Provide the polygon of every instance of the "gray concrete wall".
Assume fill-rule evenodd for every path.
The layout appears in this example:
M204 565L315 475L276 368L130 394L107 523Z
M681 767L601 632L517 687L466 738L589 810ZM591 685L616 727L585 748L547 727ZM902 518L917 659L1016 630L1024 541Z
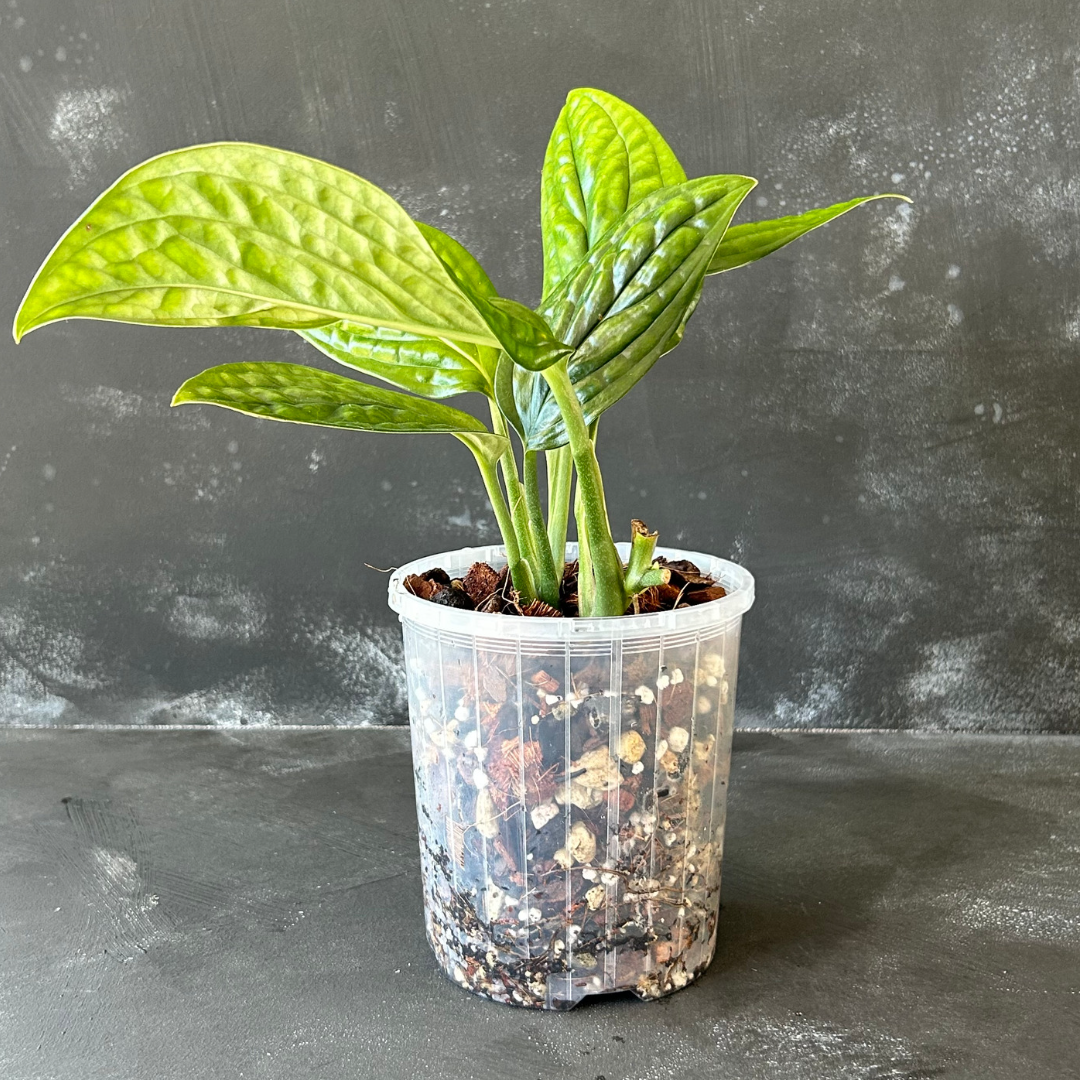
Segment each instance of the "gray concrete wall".
M654 119L692 174L740 170L762 180L749 214L771 217L861 193L901 189L915 205L865 208L762 263L711 281L684 342L605 421L600 443L614 522L642 515L668 542L734 556L758 575L759 601L746 621L739 695L742 724L1080 731L1078 505L1080 122L1080 11L1071 0L650 0L227 0L7 0L0 9L0 313L9 319L32 273L67 224L120 172L149 155L187 143L230 138L265 142L323 157L383 185L413 213L451 231L479 255L504 293L534 303L539 287L538 172L550 127L569 87L593 84L628 98ZM367 568L496 537L473 462L458 444L262 424L216 410L168 411L170 392L204 366L235 359L316 359L295 337L256 330L185 331L73 321L37 331L19 347L0 337L0 716L15 723L394 723L404 719L397 628L384 604L385 575Z

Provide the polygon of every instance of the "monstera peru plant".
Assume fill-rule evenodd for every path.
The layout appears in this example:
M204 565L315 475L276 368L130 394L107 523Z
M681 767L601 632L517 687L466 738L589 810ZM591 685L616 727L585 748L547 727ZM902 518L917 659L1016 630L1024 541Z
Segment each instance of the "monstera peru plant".
M864 202L891 195L865 196L791 217L730 225L756 180L726 173L689 179L672 151L648 119L623 101L593 88L571 91L548 144L542 175L543 295L535 310L500 294L480 264L458 241L430 225L414 221L386 192L352 173L306 156L259 145L227 142L190 147L154 157L123 175L72 225L38 271L15 317L14 338L58 319L89 318L168 326L252 326L293 331L334 362L395 387L388 389L312 367L274 361L217 365L183 383L173 403L208 403L269 419L367 431L450 433L473 453L499 526L514 591L521 601L559 606L574 475L578 555L578 612L583 616L623 616L639 593L669 577L652 556L657 537L636 524L625 565L613 541L595 449L597 422L681 339L707 277L752 263ZM475 392L487 398L490 425L438 399ZM537 466L540 453L546 457L546 514Z
M583 88L570 94L550 138L542 174L543 295L535 309L500 294L478 262L457 240L410 217L386 192L349 172L295 153L235 142L197 146L152 158L121 177L74 224L39 269L15 318L15 337L62 318L92 318L172 326L244 325L293 331L330 359L393 389L316 368L274 361L217 365L182 384L173 403L208 403L275 420L369 431L451 433L473 453L502 535L502 547L445 553L395 570L388 595L403 624L428 939L443 970L461 985L495 1000L540 1008L568 1008L587 994L626 990L649 999L680 989L706 969L715 949L740 621L753 599L753 579L745 569L710 555L656 548L657 537L635 520L629 544L613 542L595 448L598 421L681 339L708 276L748 265L877 195L775 220L730 224L755 181L739 174L688 178L666 142L642 114L609 94ZM466 392L486 397L489 425L439 400ZM572 506L578 542L566 541ZM543 454L547 507L539 479Z

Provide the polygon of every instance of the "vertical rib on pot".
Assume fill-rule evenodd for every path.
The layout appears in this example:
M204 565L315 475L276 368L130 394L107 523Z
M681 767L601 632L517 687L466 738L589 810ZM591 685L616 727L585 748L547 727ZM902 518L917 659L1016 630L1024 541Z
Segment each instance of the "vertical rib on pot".
M669 559L689 559L724 584L728 596L699 606L647 615L596 619L526 618L456 610L419 599L403 589L404 577L439 565L456 578L477 560L499 567L506 561L499 547L447 552L403 566L390 578L390 603L403 623L428 938L444 971L459 984L498 1001L543 1008L569 1008L587 994L628 990L646 999L683 987L707 967L714 951L741 616L753 602L753 578L738 565L700 553L659 549Z

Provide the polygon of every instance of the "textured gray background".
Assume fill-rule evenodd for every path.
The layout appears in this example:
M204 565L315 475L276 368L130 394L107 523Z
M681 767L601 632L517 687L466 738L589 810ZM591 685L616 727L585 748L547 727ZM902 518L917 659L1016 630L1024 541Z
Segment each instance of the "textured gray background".
M478 254L504 292L533 303L539 290L538 173L549 130L568 88L595 84L637 103L663 130L691 174L741 170L762 180L748 213L770 217L866 192L902 189L916 205L865 208L760 264L711 281L684 342L606 419L600 440L614 522L643 515L665 541L734 556L758 575L759 599L745 625L739 716L742 724L1080 731L1078 509L1080 297L1076 269L1080 208L1080 11L1072 0L532 0L93 0L1 0L0 26L0 309L6 323L36 267L64 228L101 188L141 158L183 144L231 137L266 142L324 157L382 184L413 213L451 231ZM0 714L9 723L384 723L404 718L397 629L384 604L385 575L367 569L496 536L471 459L458 444L261 424L217 410L168 410L172 389L208 364L239 359L315 359L295 337L267 332L158 330L77 321L37 331L19 348L0 335Z

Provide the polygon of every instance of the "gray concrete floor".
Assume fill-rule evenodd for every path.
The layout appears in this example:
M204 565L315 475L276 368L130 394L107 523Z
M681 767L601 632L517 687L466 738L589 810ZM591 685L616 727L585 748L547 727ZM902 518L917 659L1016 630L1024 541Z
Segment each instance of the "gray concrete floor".
M424 941L407 734L401 729L324 731L0 731L0 1075L6 1080L172 1080L176 1078L380 1078L648 1080L677 1075L759 1080L937 1078L1031 1080L1080 1076L1080 738L740 733L736 740L718 954L699 983L656 1004L625 997L587 1002L569 1014L536 1014L475 999L439 975Z

